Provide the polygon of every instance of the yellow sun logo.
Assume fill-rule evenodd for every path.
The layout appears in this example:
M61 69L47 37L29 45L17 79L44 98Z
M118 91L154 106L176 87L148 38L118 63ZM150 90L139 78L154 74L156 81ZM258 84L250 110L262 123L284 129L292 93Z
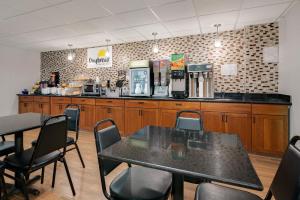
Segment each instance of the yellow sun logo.
M99 49L98 56L99 57L106 57L106 50L104 49L100 50Z

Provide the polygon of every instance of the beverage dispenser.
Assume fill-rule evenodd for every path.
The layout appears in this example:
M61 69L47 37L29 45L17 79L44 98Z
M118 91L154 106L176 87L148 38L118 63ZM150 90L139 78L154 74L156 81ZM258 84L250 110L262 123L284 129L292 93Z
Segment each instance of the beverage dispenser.
M187 80L185 66L185 59L184 54L172 54L171 57L171 84L172 94L173 98L185 98L188 96L187 93Z
M213 65L211 64L188 64L187 68L189 79L189 98L214 98L214 90L213 69Z

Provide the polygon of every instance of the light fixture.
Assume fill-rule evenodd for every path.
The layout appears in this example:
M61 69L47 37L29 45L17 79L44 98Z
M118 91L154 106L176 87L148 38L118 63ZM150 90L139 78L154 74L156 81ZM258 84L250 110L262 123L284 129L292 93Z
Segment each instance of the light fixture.
M69 50L67 58L70 62L71 61L75 58L75 53L72 49L73 44L72 46L72 44L68 44Z
M213 26L217 28L217 35L214 42L214 46L217 48L218 48L222 47L222 43L220 38L219 35L219 27L221 27L221 24L216 24Z
M107 44L106 47L107 48L106 51L105 56L108 57L109 57L109 47L108 49L109 43L111 40L107 39L105 40Z
M154 42L153 47L152 49L153 53L158 53L159 52L159 48L156 37L158 34L157 32L153 32L152 34L154 38Z

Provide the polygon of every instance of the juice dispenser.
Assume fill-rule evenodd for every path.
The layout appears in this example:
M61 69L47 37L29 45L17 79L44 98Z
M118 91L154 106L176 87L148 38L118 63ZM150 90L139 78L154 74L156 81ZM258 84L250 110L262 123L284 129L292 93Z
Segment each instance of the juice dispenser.
M184 54L172 54L171 57L171 79L172 94L173 98L185 98L188 96L187 91L187 80L185 66L185 59Z

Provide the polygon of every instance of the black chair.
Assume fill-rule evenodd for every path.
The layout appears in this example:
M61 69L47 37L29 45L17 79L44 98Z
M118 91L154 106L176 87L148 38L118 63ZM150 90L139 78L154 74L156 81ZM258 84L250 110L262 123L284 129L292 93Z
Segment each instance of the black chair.
M199 111L188 110L185 110L177 112L176 120L176 124L175 125L176 129L185 130L198 131L202 131L203 129L202 115L201 114ZM191 176L185 176L184 179L187 182L198 184L203 182L207 182L207 180ZM198 116L196 118L186 117L182 117L182 114L193 114Z
M276 200L300 200L300 149L295 146L296 142L300 140L300 136L296 136L292 138L292 139L282 159L269 190L264 200L271 200L273 195ZM216 199L223 200L263 200L256 195L247 192L213 184L203 183L198 186L196 193L195 200L212 200Z
M4 176L3 177L4 173L5 166L4 168L4 163L0 162L0 199L3 200L1 199L5 200L7 199L7 195L6 190Z
M31 148L24 150L20 155L12 154L5 158L5 168L11 171L16 172L20 175L16 181L21 185L24 195L27 200L29 199L28 191L26 186L29 180L29 175L33 172L43 168L48 165L54 163L52 185L53 188L55 183L56 169L57 161L61 161L64 165L72 192L75 196L75 190L71 178L65 157L66 152L67 130L67 123L68 117L65 115L61 115L59 116L51 117L45 121L42 127L35 146ZM6 174L6 175L11 178L16 178ZM61 148L63 151L61 152Z
M157 199L163 200L168 198L171 188L172 180L172 176L170 173L154 169L142 167L132 167L130 166L115 178L112 182L110 186L110 194L108 194L106 187L106 183L105 178L111 171L121 164L121 162L113 161L101 158L99 154L106 148L121 140L121 136L120 135L117 127L114 121L110 119L106 119L97 123L94 131L96 142L96 146L98 155L98 159L102 189L103 192L106 198L110 200L115 199L127 199L144 200ZM99 130L100 126L105 123L111 123L112 125L106 128Z
M76 138L67 136L67 146L71 146L73 145L75 146L67 150L67 152L76 149L80 159L83 168L85 168L85 164L82 157L81 153L78 146L77 142L79 138L79 132L80 114L80 109L79 105L75 104L68 104L65 109L64 114L68 116L68 130L76 133L75 137ZM32 145L33 147L36 143L36 140L32 141ZM44 172L44 169L43 170ZM43 175L43 172L42 173ZM43 181L43 178L42 179Z
M176 121L176 125L174 126L178 129L185 130L199 131L203 130L203 124L201 116L201 113L198 111L188 110L185 110L177 112ZM180 116L183 114L194 114L198 116L198 118L184 117Z
M15 145L13 141L6 141L5 137L3 136L1 136L2 140L0 143L0 157L5 156L7 155L15 152Z

